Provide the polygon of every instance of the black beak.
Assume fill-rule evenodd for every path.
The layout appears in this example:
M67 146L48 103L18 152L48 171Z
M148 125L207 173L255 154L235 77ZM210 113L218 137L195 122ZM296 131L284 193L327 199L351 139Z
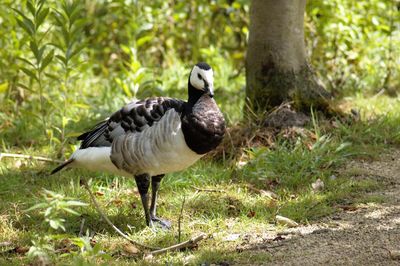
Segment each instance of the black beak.
M208 83L206 81L205 84L205 91L212 99L214 95L214 94L212 86L210 87Z

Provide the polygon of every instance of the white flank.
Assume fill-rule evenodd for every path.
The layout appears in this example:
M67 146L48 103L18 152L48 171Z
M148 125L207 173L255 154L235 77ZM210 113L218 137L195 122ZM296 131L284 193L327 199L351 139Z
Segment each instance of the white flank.
M187 168L193 164L203 156L196 153L187 146L181 127L180 115L173 109L167 111L163 117L151 127L147 128L142 132L138 133L129 133L121 136L114 140L112 147L91 147L75 151L71 157L75 161L69 166L83 168L94 171L104 171L119 175L130 177L136 175L145 173L152 176L179 171ZM116 164L115 166L111 161L110 154Z
M154 158L149 158L153 166L148 170L152 175L156 175L170 173L179 171L183 170L187 168L193 164L203 156L196 153L189 148L186 143L184 137L181 127L179 127L178 131L172 133L170 139L171 143L162 143L164 144L159 154L154 154Z
M111 161L110 156L111 151L111 147L88 147L90 148L80 149L76 150L71 157L75 160L70 166L75 167L84 168L93 171L104 171L119 175L131 177L132 176L127 173L123 171L118 169Z
M133 175L146 173L152 176L156 175L169 173L179 171L185 169L193 164L203 156L196 153L189 148L186 143L184 137L181 127L180 115L173 109L167 111L161 119L151 127L146 129L139 134L129 134L121 137L114 141L111 156L118 166Z

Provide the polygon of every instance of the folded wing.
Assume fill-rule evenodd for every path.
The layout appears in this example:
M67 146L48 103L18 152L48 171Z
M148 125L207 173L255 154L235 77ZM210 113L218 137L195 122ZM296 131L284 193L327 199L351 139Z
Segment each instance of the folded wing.
M105 120L96 125L93 129L79 136L78 139L82 141L80 149L84 149L90 147L107 147L111 146L114 140L118 137L125 134L142 132L145 129L152 126L156 122L160 120L168 110L173 109L181 114L184 107L184 101L176 99L160 97L155 98L149 98L144 100L134 101L128 104Z

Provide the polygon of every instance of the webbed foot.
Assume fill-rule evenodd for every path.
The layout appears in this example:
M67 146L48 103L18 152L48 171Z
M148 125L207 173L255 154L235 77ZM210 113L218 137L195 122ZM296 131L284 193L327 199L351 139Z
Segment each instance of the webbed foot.
M159 224L160 225L162 229L167 230L171 228L171 222L168 220L162 219L156 216L151 216L151 221L152 221L151 225L153 225L153 228L155 224Z

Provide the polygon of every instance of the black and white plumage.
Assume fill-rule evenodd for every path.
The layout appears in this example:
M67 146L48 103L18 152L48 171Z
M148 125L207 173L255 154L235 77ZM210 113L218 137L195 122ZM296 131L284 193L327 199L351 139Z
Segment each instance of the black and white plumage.
M154 220L168 227L168 223L156 217L156 204L157 192L161 179L165 174L182 170L190 166L207 153L217 147L222 140L225 130L225 121L213 98L213 71L207 63L198 63L193 68L189 76L188 87L188 102L177 99L161 97L151 98L131 102L102 122L96 125L92 130L81 135L77 139L82 141L79 149L73 153L70 159L52 171L53 174L66 166L86 168L90 170L105 171L124 176L134 176L142 199L147 224L151 227ZM152 197L150 210L148 206L148 190L151 182L152 189Z

